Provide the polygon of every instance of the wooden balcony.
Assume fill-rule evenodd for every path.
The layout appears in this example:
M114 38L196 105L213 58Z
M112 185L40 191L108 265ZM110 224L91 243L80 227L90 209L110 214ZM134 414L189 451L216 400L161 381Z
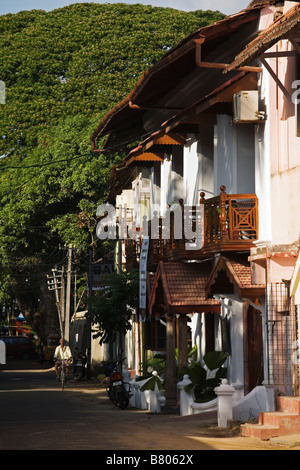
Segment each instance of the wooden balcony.
M154 216L144 233L148 233L151 241L148 255L149 265L154 266L161 260L168 261L202 259L215 253L242 251L248 251L253 246L253 242L258 239L258 200L256 194L241 194L227 195L225 186L221 186L219 196L206 200L203 192L200 196L199 206L190 206L184 205L183 200L179 200L179 215L171 210L169 217L163 218ZM127 264L129 268L137 267L142 240L142 233L137 233L135 240L130 239L126 240L125 245ZM189 222L192 236L188 239L185 228L188 220Z
M198 233L201 233L201 246L196 242L196 237L187 240L185 233L184 228L182 230L183 235L180 239L176 238L174 228L174 215L170 220L170 236L166 238L163 219L160 219L159 226L159 236L155 239L151 238L149 258L153 263L163 260L179 260L200 259L212 254L219 252L247 251L253 246L253 242L258 239L258 200L256 194L241 194L227 195L225 186L221 186L221 191L219 196L205 200L205 194L201 193L200 203L202 211L202 220L199 220L199 207L189 206L185 206L181 200L180 202L182 213L182 228L184 226L187 219L192 220L192 229L195 234L198 228ZM151 228L149 232L151 235Z

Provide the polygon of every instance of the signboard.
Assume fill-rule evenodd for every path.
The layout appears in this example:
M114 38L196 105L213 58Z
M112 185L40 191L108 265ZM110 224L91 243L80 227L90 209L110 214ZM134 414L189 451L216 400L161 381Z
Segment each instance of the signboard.
M150 242L149 237L144 237L143 241L140 255L139 270L139 301L140 321L145 321L146 314L147 290L147 264L149 245Z
M99 263L93 264L93 270L92 289L95 290L99 290L106 286L107 284L106 280L108 276L109 276L114 273L114 264L112 263L103 263Z

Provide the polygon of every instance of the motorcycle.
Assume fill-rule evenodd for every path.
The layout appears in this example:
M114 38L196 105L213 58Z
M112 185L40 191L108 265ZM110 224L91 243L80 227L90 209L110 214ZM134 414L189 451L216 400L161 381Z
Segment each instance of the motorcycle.
M86 373L86 367L87 360L86 355L82 353L78 353L73 360L73 370L74 380L79 381L85 377Z
M110 365L107 369L105 373L106 377L107 377L106 382L106 391L109 398L115 406L117 406L122 409L126 409L129 404L129 400L132 395L130 392L130 383L124 383L123 380L122 374L117 370L117 366L123 362L125 358L122 360Z

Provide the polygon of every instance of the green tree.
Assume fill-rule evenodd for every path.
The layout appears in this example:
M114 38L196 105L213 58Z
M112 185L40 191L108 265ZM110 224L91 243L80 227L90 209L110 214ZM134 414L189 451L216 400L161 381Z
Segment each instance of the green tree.
M101 290L98 291L96 295L89 300L88 317L92 324L97 326L93 336L100 339L100 344L113 342L119 340L119 349L122 349L121 337L131 328L130 318L137 307L139 278L137 270L133 270L129 273L123 272L119 274L115 273L107 277L107 286Z
M77 247L78 266L83 275L87 265L86 253L89 246L93 246L95 258L107 248L105 243L96 245L94 234L96 207L103 202L107 194L111 164L121 159L123 155L90 155L90 136L105 113L126 96L138 79L148 67L159 60L165 52L194 30L222 18L219 12L187 12L141 5L80 3L47 13L41 9L0 16L0 79L6 84L6 104L0 104L0 214L0 303L15 295L27 319L41 337L47 334L57 315L53 296L49 296L46 285L46 275L54 266L63 262L64 252L58 249L60 244L71 243Z

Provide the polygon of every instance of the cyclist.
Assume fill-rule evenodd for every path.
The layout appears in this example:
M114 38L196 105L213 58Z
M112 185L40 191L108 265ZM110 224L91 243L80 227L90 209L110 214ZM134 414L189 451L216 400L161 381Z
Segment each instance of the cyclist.
M55 366L55 370L57 378L58 381L59 379L59 368L63 361L66 368L66 377L68 376L69 370L69 363L71 362L72 358L71 350L70 350L69 346L65 346L64 342L64 338L60 338L60 344L56 349L54 354Z

